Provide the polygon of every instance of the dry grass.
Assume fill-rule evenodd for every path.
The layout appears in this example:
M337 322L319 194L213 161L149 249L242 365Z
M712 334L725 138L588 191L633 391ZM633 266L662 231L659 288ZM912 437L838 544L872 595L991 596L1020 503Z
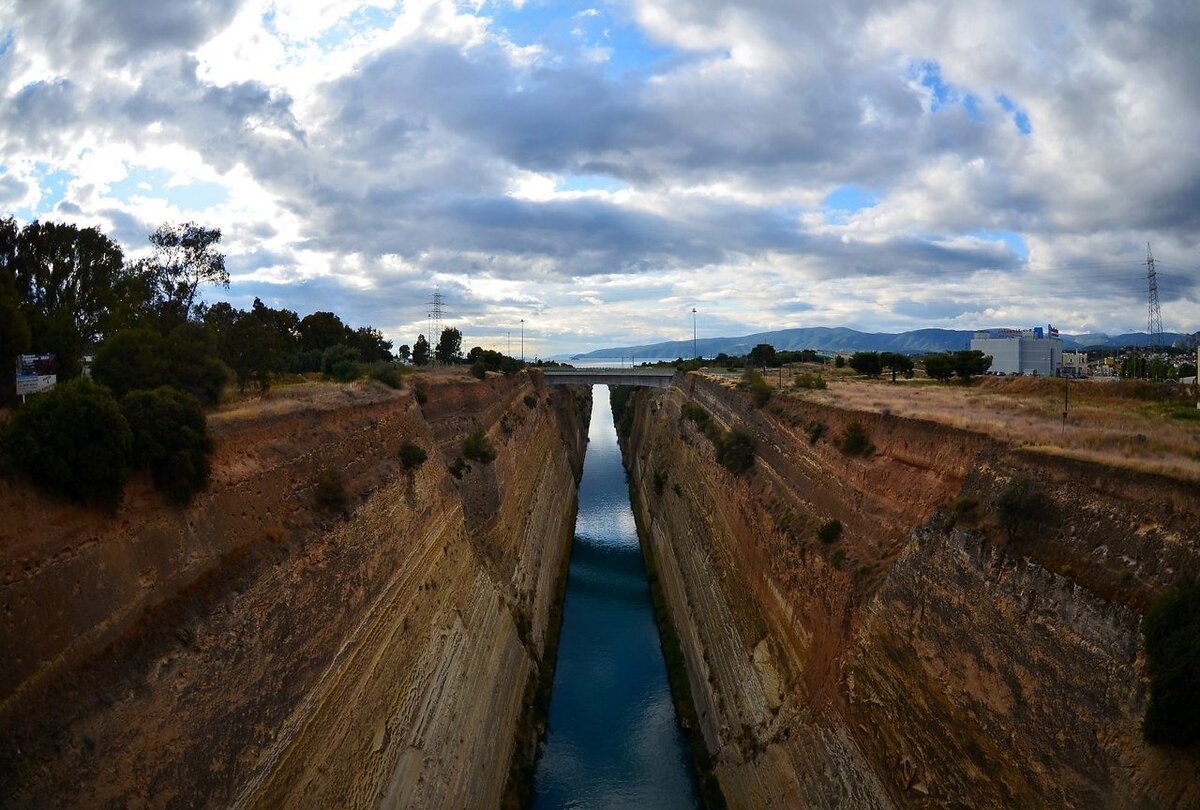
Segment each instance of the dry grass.
M789 390L790 380L785 370L784 394L848 409L923 419L985 434L1034 451L1200 481L1200 412L1195 411L1195 387L1169 386L1138 382L1071 381L1067 421L1062 421L1064 380L1041 378L983 378L970 387L919 380L902 381L893 386L888 378L877 380L850 379L840 375L829 375L827 390L805 391ZM778 373L764 375L772 385L778 385Z

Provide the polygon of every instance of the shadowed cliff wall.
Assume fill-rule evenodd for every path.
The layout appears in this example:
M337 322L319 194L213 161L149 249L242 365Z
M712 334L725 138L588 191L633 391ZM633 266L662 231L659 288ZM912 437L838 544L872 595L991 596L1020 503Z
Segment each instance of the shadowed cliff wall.
M17 651L0 695L0 798L6 806L408 806L495 805L500 801L521 727L528 719L529 682L538 675L570 541L590 403L577 389L547 390L535 373L478 382L461 377L418 377L399 393L372 386L334 387L212 419L218 442L213 484L187 511L161 505L148 487L134 486L120 515L110 518L49 501L11 486L0 493L13 522L5 527L0 603L5 611L3 649ZM479 426L498 451L495 462L449 475L463 437ZM324 514L314 508L314 482L326 468L341 474L350 500L345 514ZM405 472L396 454L404 440L424 446L430 458L413 472Z

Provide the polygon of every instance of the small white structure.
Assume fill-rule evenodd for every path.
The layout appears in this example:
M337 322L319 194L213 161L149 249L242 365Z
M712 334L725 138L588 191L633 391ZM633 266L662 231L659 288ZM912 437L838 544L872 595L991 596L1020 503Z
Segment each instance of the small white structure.
M993 360L990 372L1011 375L1026 375L1055 376L1062 365L1062 342L1058 335L1058 330L1051 326L1044 332L1041 327L1020 330L1006 329L976 332L970 343L970 348L991 356Z
M1069 352L1068 350L1061 353L1061 372L1063 376L1069 376L1079 378L1088 376L1088 357L1086 352L1080 351Z

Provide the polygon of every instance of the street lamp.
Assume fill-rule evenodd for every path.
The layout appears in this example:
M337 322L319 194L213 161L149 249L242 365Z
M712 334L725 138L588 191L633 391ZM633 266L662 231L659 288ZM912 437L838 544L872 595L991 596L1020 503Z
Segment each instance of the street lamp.
M697 310L694 306L692 309L693 319L693 358L698 360L696 333L696 316Z

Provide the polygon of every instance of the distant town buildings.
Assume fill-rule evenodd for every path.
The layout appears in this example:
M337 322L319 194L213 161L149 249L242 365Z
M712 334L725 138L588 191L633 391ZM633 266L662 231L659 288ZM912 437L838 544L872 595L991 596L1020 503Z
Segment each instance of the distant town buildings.
M1055 376L1063 365L1062 342L1058 335L1058 330L1051 326L1044 330L1040 327L1029 329L1001 329L976 332L970 343L970 348L991 356L993 360L990 372L1011 375L1026 375ZM1086 370L1086 354L1082 361ZM1079 362L1077 357L1073 362Z

